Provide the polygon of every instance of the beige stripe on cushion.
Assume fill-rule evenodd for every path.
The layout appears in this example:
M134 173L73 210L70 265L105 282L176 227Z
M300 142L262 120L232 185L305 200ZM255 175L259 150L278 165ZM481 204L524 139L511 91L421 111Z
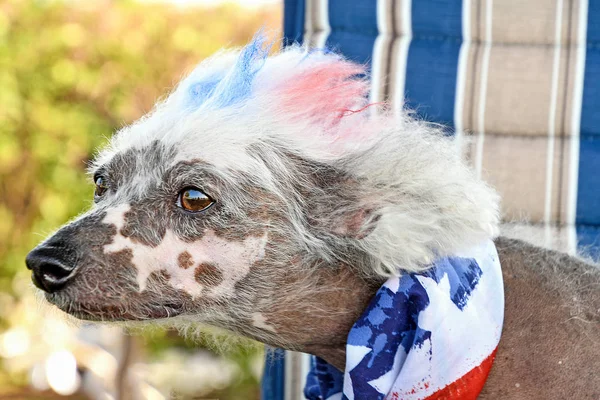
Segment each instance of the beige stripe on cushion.
M561 120L561 128L567 136L575 135L579 135L579 123L573 123L573 119L579 121L581 104L581 87L576 87L582 85L583 71L578 64L582 51L585 56L585 30L587 25L587 21L579 21L581 11L585 12L585 19L587 15L586 9L581 10L579 6L579 2L575 1L573 5L571 23L564 26L563 33L566 33L568 28L570 30L571 44L563 46L563 51L564 55L561 61L561 83L559 97L565 98L565 113ZM580 24L583 24L583 32L580 31Z
M483 147L483 154L482 177L499 191L502 197L503 220L508 221L523 221L542 222L544 212L547 142L545 137L507 136L486 135ZM471 146L477 148L478 136L473 136Z
M388 68L390 53L390 47L394 39L395 33L395 28L393 25L393 17L391 13L392 5L392 0L377 0L377 17L378 35L375 41L372 54L371 77L371 88L370 103L378 103L386 100L387 87L389 83ZM378 108L373 108L374 111L378 111Z
M412 23L411 14L412 0L395 0L392 9L396 29L395 30L397 36L390 47L390 59L389 70L390 82L388 88L388 98L394 110L400 110L404 105L405 82L408 51L412 37Z
M552 205L553 221L563 224L570 224L574 223L571 209L575 204L568 204L576 199L571 191L576 190L577 176L572 176L573 163L578 163L578 151L579 143L577 139L579 132L578 124L573 124L573 118L579 119L579 112L580 102L575 101L578 91L576 86L577 76L583 72L576 67L578 54L577 46L578 38L579 1L571 1L563 0L562 7L563 23L560 38L565 45L558 48L561 52L557 95L558 99L556 113L551 130L555 133L554 150L557 156L553 158L555 162L553 180L552 185L556 186L553 191L556 197L552 199ZM576 146L577 153L572 152L572 146Z
M548 136L515 136L497 135L487 133L483 145L483 151L482 178L496 188L502 197L502 206L503 220L509 222L521 222L544 223L545 205L547 191L547 178ZM552 183L550 193L550 201L552 205L549 222L553 224L566 224L567 197L569 188L568 181L570 153L566 152L562 153L555 151L552 157ZM471 142L466 150L468 159L472 162L472 155L478 145L478 136L474 135L469 138ZM566 143L572 138L565 138Z
M555 10L555 34L554 39L553 54L551 84L550 102L548 114L548 131L546 167L546 188L545 195L544 216L543 220L545 224L551 223L553 217L552 214L553 209L559 210L560 205L554 206L552 192L562 185L561 177L557 177L554 170L555 164L555 154L560 154L559 163L562 163L563 138L562 131L557 129L557 120L561 121L562 112L565 108L559 108L559 104L560 99L558 95L559 90L562 86L561 75L561 57L564 56L563 48L560 44L563 30L563 6L564 0L555 0L556 5ZM559 193L559 204L561 197ZM554 218L559 219L560 215ZM566 71L564 67L562 71Z
M548 114L550 102L553 53L553 47L501 46L492 46L489 65L487 96L485 110L485 130L490 132L512 134L516 133L538 135L547 133L548 125Z
M314 6L312 0L306 0L305 5L305 12L304 29L303 42L304 46L310 47L313 39L312 38L315 29L314 24L314 10L313 12Z
M494 36L499 43L542 44L555 44L555 27L554 23L556 12L556 0L503 0L494 2Z
M456 89L453 120L455 129L455 139L461 147L465 131L463 123L463 118L465 102L465 92L467 89L467 71L469 63L469 57L471 46L471 34L470 30L471 18L471 0L463 0L462 7L462 34L463 40L460 48L457 68Z
M469 25L470 37L473 42L479 42L483 40L484 34L481 26L482 14L482 6L485 0L468 0L468 3L463 3L470 8L470 13L471 17L469 21L470 27Z
M493 14L492 34L495 43L535 45L552 45L556 43L555 36L554 22L556 14L556 0L502 0L493 2ZM470 10L473 16L470 25L472 41L479 42L485 40L485 33L482 29L481 20L484 16L481 8L486 0L472 0ZM574 14L578 13L575 9L579 7L580 0L563 0L563 24L566 24L569 17L568 11L570 2L574 4ZM562 34L560 42L565 44L567 40L566 31Z
M471 82L465 86L465 90L463 102L463 114L466 115L462 125L462 130L472 130L477 136L476 146L471 154L473 165L478 176L481 176L482 170L483 145L485 141L485 135L486 131L485 124L486 117L485 112L486 108L489 73L489 66L493 40L492 32L493 14L492 0L474 1L465 7L471 7L470 17L471 21L475 22L470 33L471 37L475 37L483 41L468 47L469 55L463 57L467 62L466 79L472 78Z
M560 179L560 183L555 181L556 188L553 192L555 197L553 204L553 213L554 217L553 221L563 225L574 224L574 217L570 216L571 206L576 207L576 200L570 199L570 192L577 187L577 176L572 177L571 172L573 164L578 164L579 160L579 138L572 136L562 138L560 143L561 149L559 152L560 162L557 160L555 164L555 175L557 180ZM577 146L577 154L571 151L571 146ZM571 205L572 200L575 204Z
M305 30L304 43L313 48L322 48L324 47L330 32L328 9L328 0L307 0L305 4Z
M470 35L473 39L466 57L466 69L464 89L464 103L462 109L462 128L466 131L478 132L483 131L512 134L547 134L550 108L555 47L546 45L504 45L501 33L503 29L510 30L512 26L496 15L497 9L506 14L505 6L498 6L499 2L473 1L470 4ZM545 0L547 10L539 16L548 19L543 22L552 30L553 37L545 42L551 43L556 41L557 3L562 3L559 25L560 31L559 37L566 37L568 29L574 26L575 12L564 11L565 4L569 4L570 0ZM559 52L560 63L555 112L555 118L562 121L562 114L566 108L565 99L570 100L565 94L565 75L567 71L567 59L572 59L572 53L564 50ZM489 68L487 72L487 83L484 82L485 74L486 43L479 42L488 37L491 30L491 50L489 56ZM491 15L492 25L488 24L488 11L486 7L493 3ZM528 35L525 30L519 34ZM485 99L479 98L485 92ZM481 111L482 105L484 109L483 117ZM533 0L537 5L540 0Z
M462 112L455 117L463 119L456 125L473 134L472 143L467 148L467 155L476 170L480 162L484 177L489 175L503 196L507 217L542 222L566 224L573 223L577 185L578 139L571 136L578 134L581 97L582 47L577 47L574 43L584 43L580 21L585 25L584 10L580 10L580 1L552 0L551 13L541 14L553 19L545 22L554 29L554 38L546 42L571 43L571 46L525 45L507 45L495 43L503 37L497 28L496 2L492 14L493 43L490 55L486 89L482 90L484 59L484 43L471 43L462 68L466 68L463 95ZM479 20L469 25L474 31L470 35L481 38L485 28L485 2L472 2L469 9L473 21L478 15ZM485 111L482 116L480 97L485 92ZM501 155L493 152L493 146L499 146L498 151ZM519 197L518 192L526 193L526 197ZM529 137L519 140L518 135ZM515 154L521 155L515 160Z

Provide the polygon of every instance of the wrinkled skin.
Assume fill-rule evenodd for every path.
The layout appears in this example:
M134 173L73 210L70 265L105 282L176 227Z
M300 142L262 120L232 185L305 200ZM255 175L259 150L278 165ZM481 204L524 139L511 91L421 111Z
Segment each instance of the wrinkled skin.
M494 365L479 399L600 399L600 268L564 254L534 246L518 240L499 237L496 242L502 268L505 292L505 316L503 332Z

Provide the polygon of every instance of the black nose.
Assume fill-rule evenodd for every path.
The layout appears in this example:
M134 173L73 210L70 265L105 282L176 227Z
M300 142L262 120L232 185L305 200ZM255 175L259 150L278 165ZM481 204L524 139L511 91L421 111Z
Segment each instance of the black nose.
M30 252L26 258L26 264L28 269L32 270L32 282L39 288L49 293L55 292L63 288L74 277L74 273L76 262L72 256L72 252L65 246L60 243L54 243L50 242L39 246Z

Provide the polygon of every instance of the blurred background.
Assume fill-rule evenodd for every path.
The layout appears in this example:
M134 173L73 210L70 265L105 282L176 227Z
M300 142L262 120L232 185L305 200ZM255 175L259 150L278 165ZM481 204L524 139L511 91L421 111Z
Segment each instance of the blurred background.
M93 197L93 184L85 172L86 164L116 129L133 121L151 109L154 102L200 61L222 47L244 45L261 26L276 40L281 30L282 3L274 0L226 2L218 0L125 1L109 0L0 0L0 362L0 399L251 399L260 397L258 385L262 366L262 346L238 342L216 352L208 339L190 343L172 331L157 330L125 335L116 327L75 326L36 299L24 258L28 251L55 229L88 207Z

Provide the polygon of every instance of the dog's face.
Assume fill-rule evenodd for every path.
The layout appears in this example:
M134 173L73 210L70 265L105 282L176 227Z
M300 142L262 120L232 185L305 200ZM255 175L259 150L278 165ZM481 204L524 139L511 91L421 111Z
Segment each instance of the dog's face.
M27 256L27 265L33 272L33 282L44 291L48 301L80 319L110 321L176 320L174 325L201 322L227 328L279 346L293 341L299 326L308 326L321 305L342 274L380 282L381 276L397 274L399 267L410 271L425 267L433 257L445 255L494 234L497 222L497 199L494 193L473 177L443 136L429 132L427 125L366 110L368 85L361 77L365 69L331 54L307 53L295 47L269 59L259 39L238 53L224 53L197 68L149 115L119 132L96 158L90 171L96 187L93 208L55 233Z
M84 320L111 321L152 321L169 318L166 322L181 326L187 319L230 329L257 338L278 334L281 328L271 315L287 308L296 294L300 299L309 293L297 289L317 278L316 269L329 267L327 252L335 248L335 239L345 241L364 234L361 227L369 216L362 210L351 211L347 220L330 207L348 206L356 201L357 182L339 171L305 159L282 155L268 162L268 155L257 150L239 151L237 158L250 155L266 171L274 169L270 162L288 163L282 170L293 176L274 178L280 184L271 187L250 170L225 168L200 159L182 159L182 147L157 141L100 156L91 174L96 185L93 209L62 228L28 255L27 264L33 272L33 283L44 291L47 300L69 314ZM321 244L326 249L308 248L307 237Z
M105 163L96 167L92 173L96 184L95 205L91 211L62 228L29 255L28 264L33 270L33 279L36 285L46 291L47 300L78 318L97 320L139 320L171 317L184 312L197 314L230 314L226 308L235 307L236 297L246 302L252 294L251 269L260 269L261 262L266 263L273 246L268 249L269 221L280 217L277 202L259 190L249 181L239 177L231 188L211 165L200 160L176 161L177 149L156 141L145 147L134 148L115 154Z

